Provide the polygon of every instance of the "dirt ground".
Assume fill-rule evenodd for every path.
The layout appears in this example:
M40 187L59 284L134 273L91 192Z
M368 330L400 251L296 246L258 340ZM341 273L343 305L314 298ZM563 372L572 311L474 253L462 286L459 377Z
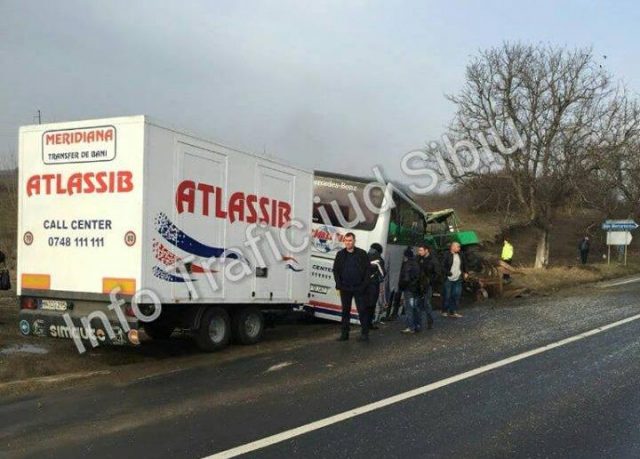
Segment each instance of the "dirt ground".
M90 349L84 354L79 354L72 340L22 336L18 328L18 308L14 292L0 292L0 391L9 383L26 380L24 384L31 384L33 379L57 375L82 374L93 372L103 372L113 374L136 371L145 374L170 371L177 368L206 364L212 360L221 361L258 355L278 349L303 345L309 336L335 335L338 324L311 320L301 324L294 320L288 320L266 330L263 341L255 346L231 346L223 351L212 354L201 353L189 337L174 335L170 340L160 341L145 340L139 347L123 346L101 347Z
M115 350L104 348L84 356L78 354L71 340L61 340L21 336L18 327L18 309L14 294L4 294L0 299L0 382L19 380L39 376L44 376L70 372L78 372L100 370L110 366L136 362L144 360L144 356L138 353L126 352L112 352Z

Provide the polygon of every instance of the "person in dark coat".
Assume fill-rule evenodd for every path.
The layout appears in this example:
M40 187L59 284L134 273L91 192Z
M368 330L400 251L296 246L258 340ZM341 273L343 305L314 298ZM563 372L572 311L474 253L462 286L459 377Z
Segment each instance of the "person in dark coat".
M400 275L399 288L404 298L404 307L407 327L401 332L406 333L414 333L419 332L422 328L422 317L421 308L419 303L420 297L420 268L415 258L412 248L408 246L404 253L404 259L401 266Z
M359 340L368 342L369 322L366 295L369 277L369 258L366 251L355 246L355 235L351 233L346 233L343 239L344 248L337 253L333 265L333 272L336 285L340 295L342 308L342 326L341 335L337 340L344 341L349 340L350 324L350 312L354 298L361 326L361 335Z
M581 240L578 247L580 255L580 259L582 264L585 265L587 262L590 249L590 239L589 237L585 235Z
M438 275L437 263L435 261L434 257L431 253L430 247L425 244L420 244L418 247L418 255L417 259L420 270L420 289L422 306L422 310L426 313L427 323L427 328L432 330L434 321L433 317L431 300L433 293L433 287L436 283Z
M369 259L369 283L367 289L367 300L369 320L369 328L374 330L378 328L376 324L376 309L378 305L381 293L381 284L386 276L385 262L381 255L382 255L383 249L379 243L373 243L368 253Z
M463 281L468 277L468 272L466 259L464 255L461 251L461 246L457 241L450 244L450 250L443 256L443 271L445 278L443 288L443 306L442 315L457 318L464 317L457 312L462 292Z

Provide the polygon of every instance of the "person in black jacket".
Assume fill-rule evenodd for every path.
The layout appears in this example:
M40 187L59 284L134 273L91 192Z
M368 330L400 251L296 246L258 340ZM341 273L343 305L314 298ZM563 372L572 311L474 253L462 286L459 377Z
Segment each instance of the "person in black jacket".
M366 295L369 277L369 258L366 251L355 246L355 235L351 233L346 233L343 239L344 248L337 253L334 261L333 270L335 282L340 295L342 308L342 331L338 341L345 341L349 339L350 325L350 314L353 298L355 301L361 326L361 332L360 341L368 341L369 323Z
M427 323L427 328L432 329L434 321L433 317L431 300L433 293L433 287L436 283L438 275L438 268L430 249L425 243L418 245L418 263L420 267L420 289L422 297L422 310L426 313Z
M590 249L590 240L588 236L584 236L581 240L578 247L579 250L581 263L584 265L587 264L588 257Z
M377 329L376 321L379 321L380 311L376 311L378 305L380 300L381 292L381 284L386 276L385 260L382 257L383 247L378 243L373 243L368 253L369 259L369 281L367 289L367 304L369 320L369 329Z
M457 312L462 292L462 286L463 282L468 276L467 264L465 256L461 251L461 246L457 241L450 244L450 250L444 255L443 262L443 272L445 277L443 288L443 306L442 315L457 318L464 317Z
M419 304L420 292L420 268L416 260L411 247L407 247L404 253L404 260L401 266L399 288L402 292L404 299L404 307L407 327L401 332L406 333L412 333L419 332L422 327L422 315L421 308Z

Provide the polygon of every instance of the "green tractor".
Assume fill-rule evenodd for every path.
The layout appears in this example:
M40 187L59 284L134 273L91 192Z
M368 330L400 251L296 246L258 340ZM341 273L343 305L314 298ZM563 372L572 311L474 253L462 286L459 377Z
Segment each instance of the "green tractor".
M480 240L474 231L460 231L460 222L453 208L437 211L423 211L417 204L413 204L409 207L398 206L401 208L392 210L391 221L389 229L389 240L396 244L414 246L422 242L426 243L433 248L437 256L441 256L443 252L447 250L450 243L455 242L460 243L468 261L469 267L472 271L481 272L484 268L483 260L479 253Z
M461 246L465 254L471 270L478 272L482 271L483 267L482 258L479 253L480 240L474 230L460 230L460 222L456 214L454 209L445 209L440 211L426 212L425 242L433 247L439 254L448 249L448 245L454 242L458 242Z

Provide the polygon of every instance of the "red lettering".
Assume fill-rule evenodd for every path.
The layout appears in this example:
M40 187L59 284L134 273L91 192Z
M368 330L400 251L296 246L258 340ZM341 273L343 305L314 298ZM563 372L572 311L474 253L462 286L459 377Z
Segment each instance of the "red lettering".
M84 189L84 193L93 193L95 190L95 186L92 179L94 177L94 173L90 172L85 174L84 174L83 178L85 185Z
M83 173L74 173L67 177L60 174L52 174L34 175L28 178L26 184L26 192L29 197L33 195L68 194L68 195L112 192L124 193L132 191L134 187L132 171L124 171L110 172L102 171L95 173L91 172Z
M73 130L65 132L46 132L44 136L45 145L55 145L66 144L68 145L76 143L110 142L114 140L115 132L114 128L108 128L106 129L93 129Z
M270 214L271 220L270 225L276 227L277 227L277 201L272 199L271 204L271 209Z
M110 172L108 175L109 181L108 192L111 193L113 192L114 188L115 180L115 176L113 172Z
M252 194L246 197L246 202L248 211L248 215L246 218L246 222L251 224L256 223L257 219L257 214L256 210L255 205L257 201L257 196Z
M118 174L118 187L117 191L123 193L130 192L134 189L133 182L133 174L129 171L119 171Z
M96 193L105 193L107 190L107 184L105 181L107 174L106 172L99 172L94 175L98 184L98 187L96 187Z
M215 187L215 216L218 218L226 218L227 214L223 207L222 200L222 189L219 187Z
M82 173L75 173L70 176L68 180L67 190L69 195L74 195L74 188L76 193L82 193Z
M63 187L63 184L61 178L61 174L57 174L55 175L56 189L56 194L66 194L67 190Z
M182 213L185 211L184 208L185 202L187 205L187 210L190 214L194 212L195 200L195 182L188 180L181 182L178 186L176 193L176 206L178 213Z
M53 174L46 174L42 176L42 178L45 182L45 189L46 189L45 193L48 195L52 193L52 183L51 183L55 177Z
M27 194L29 197L33 194L40 194L40 177L39 175L35 175L30 177L27 181L26 190Z
M212 215L218 218L227 218L231 223L242 221L251 224L258 222L268 224L275 227L282 227L291 221L291 205L287 202L275 200L265 196L259 198L253 194L246 195L242 192L233 192L228 199L224 199L224 190L220 187L204 183L200 183L190 180L184 180L178 184L175 196L175 203L178 213L188 212L196 213L196 200L201 198L201 206L198 210L203 217ZM212 193L215 200L211 201Z
M197 189L202 192L202 211L203 215L208 216L209 214L209 195L214 193L214 187L210 185L199 183Z
M269 222L269 215L268 210L269 198L265 197L261 197L259 200L259 205L261 213L261 216L259 220L260 223L264 223L268 224Z
M240 192L236 192L231 195L229 202L229 209L228 207L229 218L232 224L235 220L244 221L244 214L245 200L244 193Z
M278 222L277 226L282 227L286 225L291 219L290 215L291 211L291 207L287 202L280 201L278 204Z

